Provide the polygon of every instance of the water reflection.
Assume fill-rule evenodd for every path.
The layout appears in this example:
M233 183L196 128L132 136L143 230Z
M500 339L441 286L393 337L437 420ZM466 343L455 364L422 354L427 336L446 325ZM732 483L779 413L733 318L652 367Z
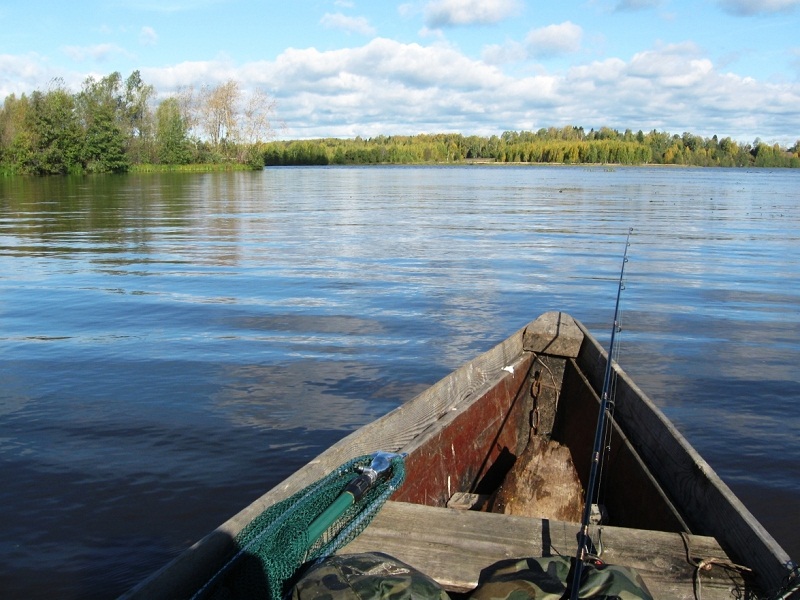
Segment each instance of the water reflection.
M395 382L377 367L346 360L333 362L308 360L302 360L279 365L232 365L223 368L221 374L229 383L211 398L223 416L237 426L284 430L341 431L343 435L387 412L421 390L422 384L404 384Z
M625 231L634 225L623 305L622 364L796 558L800 549L774 515L789 514L800 501L797 399L800 352L800 268L796 251L800 230L796 197L800 173L726 170L531 168L476 168L272 169L259 173L179 174L0 180L0 344L4 384L0 390L0 447L5 473L0 527L11 542L0 542L3 587L18 597L112 597L205 533L350 430L384 413L548 309L569 311L607 342Z

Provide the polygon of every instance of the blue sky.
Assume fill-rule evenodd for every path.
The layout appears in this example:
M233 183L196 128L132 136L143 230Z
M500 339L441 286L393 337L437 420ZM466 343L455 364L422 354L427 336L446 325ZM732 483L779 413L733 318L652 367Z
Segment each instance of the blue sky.
M511 130L570 125L697 133L753 142L754 138L791 145L800 138L800 0L413 0L399 3L380 0L298 0L287 2L244 0L127 0L66 2L4 0L0 5L0 97L43 89L57 76L76 92L87 75L102 76L118 70L125 78L137 68L163 99L182 86L201 87L235 79L245 91L261 88L277 99L277 116L286 126L277 133L283 138L344 137L443 132L489 135Z

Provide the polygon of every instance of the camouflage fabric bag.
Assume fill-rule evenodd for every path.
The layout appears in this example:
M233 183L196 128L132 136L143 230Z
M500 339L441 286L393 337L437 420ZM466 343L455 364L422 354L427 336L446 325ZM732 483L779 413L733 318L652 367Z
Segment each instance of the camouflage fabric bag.
M294 586L291 593L292 600L408 600L414 599L449 600L447 593L432 579L400 561L382 553L372 552L370 553L332 556L311 567Z
M482 577L482 582L470 596L470 600L560 600L568 588L564 583L571 580L572 575L570 571L572 560L562 557L546 557L503 561L488 569ZM580 599L605 600L652 600L652 596L640 576L633 569L611 565L596 566L586 565L583 569L579 594Z

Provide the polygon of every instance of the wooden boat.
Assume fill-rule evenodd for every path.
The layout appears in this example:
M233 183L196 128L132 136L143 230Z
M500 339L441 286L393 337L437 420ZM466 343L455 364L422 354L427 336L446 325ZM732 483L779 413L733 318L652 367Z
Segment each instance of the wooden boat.
M406 481L363 533L340 552L383 551L417 568L453 592L465 592L477 586L482 570L502 558L555 555L574 556L579 519L558 518L563 506L547 507L539 500L505 514L476 509L513 501L498 502L497 486L510 471L537 484L525 494L535 499L552 498L563 501L562 483L530 472L552 461L564 463L565 447L578 475L578 489L586 484L607 354L583 325L564 313L551 311L393 411L344 438L125 595L124 599L190 598L232 554L237 533L267 507L287 497L352 458L380 450L406 453ZM603 471L603 498L608 523L593 526L593 535L601 534L604 560L637 569L655 598L696 598L701 588L703 598L757 597L800 597L800 592L785 592L798 581L789 557L643 392L615 365L616 388L608 466Z

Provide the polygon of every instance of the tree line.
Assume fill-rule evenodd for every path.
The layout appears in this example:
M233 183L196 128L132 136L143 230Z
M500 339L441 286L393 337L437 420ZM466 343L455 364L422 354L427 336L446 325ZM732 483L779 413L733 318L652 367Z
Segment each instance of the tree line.
M587 132L582 127L544 128L535 131L510 131L488 137L447 134L404 136L379 136L374 138L297 140L293 141L274 141L267 144L264 153L265 165L395 164L444 163L475 161L510 163L607 164L633 165L652 164L737 167L800 167L800 140L791 148L769 145L757 139L751 144L741 144L728 137L720 139L716 136L705 138L688 133L680 135L656 131L633 133L630 129L622 132L605 127Z
M275 102L260 89L246 95L235 81L231 80L213 87L205 86L199 90L189 87L180 89L179 93L156 102L155 88L143 81L138 70L125 79L117 72L101 78L87 77L78 93L71 93L60 78L53 80L46 91L37 90L28 95L6 97L0 110L0 173L34 175L126 172L134 165L176 165L220 163L247 165L253 168L262 168L264 143L273 137L271 118L275 110Z
M511 163L604 164L640 165L653 164L741 167L800 167L800 140L790 149L756 139L752 144L682 133L620 131L606 127L588 131L576 126L542 128L537 131L510 131L489 137L449 133L406 136L380 136L372 138L268 141L274 137L272 122L276 103L260 89L246 95L234 79L213 87L181 88L177 94L158 100L154 87L145 83L137 70L124 80L118 71L102 78L88 77L76 94L67 89L62 79L53 79L47 90L6 97L0 109L0 174L37 175L124 172L132 167L219 164L261 168L265 165L381 164L452 163L471 161Z

